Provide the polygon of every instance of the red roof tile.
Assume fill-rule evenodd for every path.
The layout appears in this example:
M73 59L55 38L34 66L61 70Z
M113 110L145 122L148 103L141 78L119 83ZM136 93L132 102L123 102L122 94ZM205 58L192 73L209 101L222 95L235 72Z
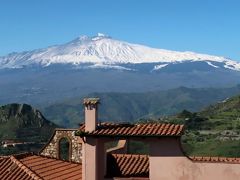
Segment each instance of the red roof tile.
M82 177L82 165L80 164L68 162L64 161L36 155L30 155L32 156L27 156L23 158L19 159L19 161L20 161L30 169L44 179L49 179L54 180L54 179L58 180L65 179L81 179Z
M15 179L16 180L40 180L41 178L29 169L23 164L14 157L12 155L11 157L7 157L0 159L0 179L9 180Z
M193 156L188 157L193 161L200 162L210 162L215 163L213 162L222 163L233 163L240 164L240 158L236 158L222 157L209 157Z
M100 99L98 98L84 98L83 104L85 105L94 104L99 104L100 103Z
M149 157L146 155L142 155L122 154L108 154L107 161L107 177L149 177Z
M49 179L54 180L69 179L73 180L76 179L81 180L82 178L82 165L80 164L69 162L64 161L50 158L31 154L24 154L20 155L17 155L8 157L1 159L0 160L0 179L14 179L19 180L24 179L28 180L33 179L44 179L48 180Z
M135 124L119 124L107 123L103 123L99 125L95 131L89 132L84 132L84 127L86 126L82 125L81 124L80 129L76 134L76 135L85 136L178 136L182 135L184 127L183 125L169 124L155 123Z

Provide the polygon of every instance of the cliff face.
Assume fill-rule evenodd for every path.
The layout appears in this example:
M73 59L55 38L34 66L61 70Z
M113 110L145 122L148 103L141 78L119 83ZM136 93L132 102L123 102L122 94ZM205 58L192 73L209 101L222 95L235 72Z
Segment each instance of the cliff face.
M34 144L36 151L40 147L39 144L44 144L50 137L53 131L57 126L57 125L47 120L42 114L39 110L35 109L29 105L25 104L8 104L0 107L0 141L4 142L7 141L18 142L21 144L21 148L17 147L14 152L21 152L21 150L32 150L31 148ZM0 153L1 155L1 150Z
M31 126L42 127L44 124L45 123L49 124L50 122L45 119L41 112L36 109L32 108L30 105L24 104L10 104L0 107L0 123L6 123L9 121L16 121L19 127L26 127Z

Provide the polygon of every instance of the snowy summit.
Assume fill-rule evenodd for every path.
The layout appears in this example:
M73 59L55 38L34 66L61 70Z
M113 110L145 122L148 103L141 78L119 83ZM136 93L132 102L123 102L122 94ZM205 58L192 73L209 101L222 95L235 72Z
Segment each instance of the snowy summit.
M187 61L205 61L209 64L207 65L217 68L219 67L211 63L214 62L220 62L225 64L224 67L229 69L236 70L240 70L240 63L234 61L227 58L205 54L201 54L193 52L181 52L162 49L158 49L136 44L132 44L127 42L122 41L113 39L109 36L105 35L99 32L96 36L91 37L85 36L81 36L65 44L53 46L47 48L34 50L20 53L12 53L6 56L0 58L0 69L7 68L19 68L31 65L40 65L45 67L54 64L68 64L79 65L82 63L93 63L95 66L108 65L110 66L118 64L134 63L132 64L141 63L163 63L158 66L154 68L157 69L167 66L169 62L170 63L179 63Z

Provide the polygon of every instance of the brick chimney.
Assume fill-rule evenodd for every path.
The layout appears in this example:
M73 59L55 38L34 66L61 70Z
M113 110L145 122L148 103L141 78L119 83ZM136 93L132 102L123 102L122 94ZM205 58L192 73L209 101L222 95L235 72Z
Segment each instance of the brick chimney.
M98 104L100 103L99 98L85 98L83 103L85 107L85 131L91 132L92 131L96 130L98 123Z

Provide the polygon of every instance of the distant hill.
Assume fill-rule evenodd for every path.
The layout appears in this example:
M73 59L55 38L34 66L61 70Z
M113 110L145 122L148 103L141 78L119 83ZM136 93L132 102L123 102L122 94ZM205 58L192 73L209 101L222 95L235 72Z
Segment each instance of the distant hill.
M240 122L240 95L239 95L226 99L226 100L216 104L208 107L204 109L201 113L202 116L206 116L212 119L224 119L239 120Z
M209 106L205 108L201 111L193 113L185 110L178 114L161 120L176 123L185 123L186 127L186 132L182 139L184 149L187 153L192 155L219 156L240 157L240 107L240 95L238 95L217 103Z
M11 141L23 143L23 142L33 144L32 146L38 146L42 143L47 141L51 135L54 129L57 125L47 120L42 114L39 110L33 108L29 105L25 104L8 104L0 107L0 141ZM32 148L28 145L24 146L24 145L19 149L15 148L10 150L19 152L22 150L26 150L26 148ZM7 150L0 147L0 154L5 152ZM35 147L38 148L40 147Z
M226 130L233 131L240 133L240 95L232 97L231 97L221 102L219 102L213 105L211 105L205 108L201 111L196 113L192 113L185 110L181 113L176 116L173 117L174 119L179 118L185 118L185 122L188 127L190 127L190 129L201 130L222 131Z
M91 97L99 97L101 100L99 116L100 120L104 121L127 122L137 121L144 118L157 118L168 115L172 115L176 114L185 109L192 111L199 111L208 105L216 103L224 100L229 97L240 94L240 86L236 86L231 88L190 88L182 87L174 89L163 91L157 91L142 93L93 93L86 96ZM66 127L77 127L79 122L83 122L84 118L83 106L82 103L83 97L74 97L76 98L67 99L64 101L42 108L42 112L44 113L46 117L56 123Z

